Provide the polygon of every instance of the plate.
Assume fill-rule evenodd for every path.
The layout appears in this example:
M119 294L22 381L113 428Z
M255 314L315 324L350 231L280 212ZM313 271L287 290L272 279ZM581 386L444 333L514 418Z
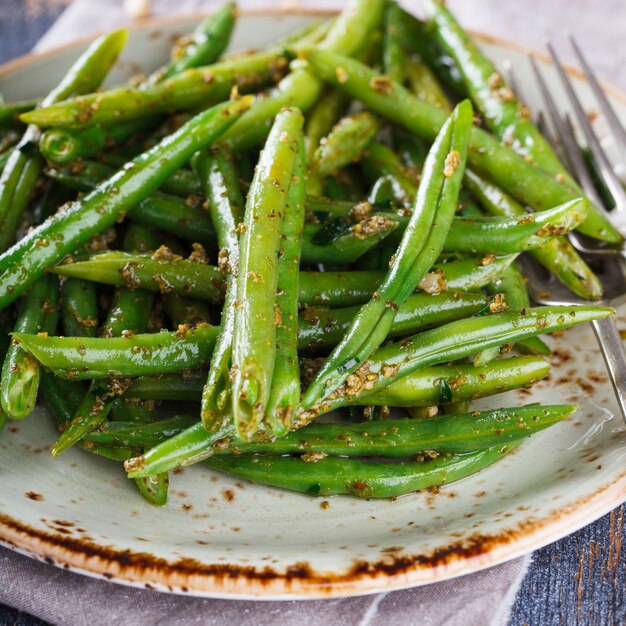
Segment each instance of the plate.
M200 466L173 472L169 505L158 510L144 503L117 465L73 449L54 461L47 454L56 434L44 407L23 422L10 423L0 439L0 539L4 546L71 570L130 585L205 596L272 599L344 596L425 584L485 568L543 546L595 520L626 500L626 434L619 418L602 361L590 328L577 328L550 340L554 349L552 376L529 391L520 390L481 404L502 406L535 402L577 402L581 407L571 419L531 438L507 458L479 474L432 493L411 494L393 501L362 501L344 497L329 498L323 508L320 500L235 480ZM23 58L0 68L0 89L7 99L31 98L51 87L86 45L84 41L44 55ZM135 30L110 82L119 82L140 71L151 71L163 62L175 36L192 30L197 17L146 23ZM236 48L264 45L311 20L311 12L267 12L242 15L232 44ZM522 48L481 36L481 44L496 61L510 60L533 106L539 101ZM588 105L593 102L588 86L574 73L577 88ZM613 90L611 100L626 120L626 99ZM556 73L543 62L553 85ZM626 316L619 319L626 329Z

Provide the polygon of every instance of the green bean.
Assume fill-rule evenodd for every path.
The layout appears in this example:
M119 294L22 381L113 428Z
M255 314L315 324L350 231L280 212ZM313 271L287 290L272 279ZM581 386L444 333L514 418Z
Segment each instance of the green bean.
M41 337L34 335L23 335L23 344L46 366L69 377L80 379L105 377L109 375L121 377L161 373L160 367L168 368L161 371L178 371L200 367L205 363L213 348L219 329L203 324L192 330L181 330L151 334L141 334L119 338ZM450 300L456 296L433 297L434 304L426 300L432 297L417 293L399 313L397 323L392 332L397 335L405 335L432 323L435 316L433 309L438 308L443 318L456 316L452 311L458 307ZM325 333L329 332L323 327L317 326L317 334L312 328L299 336L299 348L304 348L316 342L323 342ZM325 318L329 323L345 324L349 323L349 314L332 312ZM471 294L459 294L459 300L466 303L468 310L478 306L478 297L472 298ZM315 312L304 311L301 324L305 329L307 324L312 325ZM76 361L76 354L81 356L79 367Z
M242 439L251 439L261 425L267 409L276 354L276 295L278 276L277 254L280 248L282 224L302 135L303 115L296 109L283 109L276 118L258 162L247 199L240 245L240 257L236 281L237 287L232 353L232 412L236 429Z
M191 35L180 39L172 51L170 62L151 76L147 82L161 82L188 69L211 64L215 62L228 46L236 18L236 4L232 2L227 2L202 21Z
M232 150L240 152L261 144L266 138L273 120L280 110L285 107L297 107L305 113L317 102L322 90L321 82L307 68L294 67L292 71L272 90L263 98L257 100L251 110L240 119L224 136ZM371 35L379 24L385 4L384 0L350 0L330 28L326 36L318 46L327 50L340 51L344 54L351 55L357 54L370 43Z
M93 236L110 226L131 207L142 201L199 149L213 141L249 106L250 100L245 98L213 107L198 115L160 144L137 158L105 183L34 229L8 251L0 256L0 308L4 308L41 276L45 269L85 243Z
M309 411L310 417L305 410L300 415L300 425L306 423L320 410L324 412L351 403L350 397L358 395L365 397L384 388L389 384L423 367L450 360L458 360L489 348L523 340L537 335L567 328L573 325L607 317L613 314L613 310L607 307L579 306L533 307L523 311L509 311L474 317L449 323L434 329L424 331L400 342L382 347L367 361L335 393L333 397Z
M321 140L329 133L334 125L341 117L348 103L346 96L342 93L336 90L330 90L323 94L315 105L309 112L305 125L305 140L307 164L311 164L313 160L313 156L319 145Z
M122 394L126 386L125 381L111 380L104 381L93 381L80 403L73 417L65 426L64 430L51 449L51 455L55 457L65 450L74 445L107 418L113 402Z
M5 358L10 345L10 334L11 328L10 321L7 316L3 316L0 320L0 357L3 362ZM8 417L0 403L0 432L3 430L6 424Z
M170 319L174 328L184 325L192 327L202 323L209 323L210 319L209 312L209 308L206 303L177 294L169 294L162 297L163 308Z
M383 66L385 74L400 84L404 84L406 77L406 70L407 58L398 37L399 25L397 21L400 17L397 11L393 10L392 3L389 3L384 13L383 50Z
M36 360L14 339L9 347L3 362L0 384L0 400L3 411L12 419L23 419L31 413L36 403L40 376L40 367ZM21 301L21 309L14 328L14 332L25 333L53 332L58 318L57 306L58 290L58 280L53 277L45 277L36 283Z
M14 243L17 230L42 168L42 161L34 147L40 136L37 128L29 126L17 146L11 153L0 177L0 251L4 251ZM70 96L83 93L98 87L117 58L127 39L127 31L119 30L97 39L79 58L72 66L61 81L42 101L40 106L49 106Z
M469 204L465 203L461 215L454 218L443 247L446 252L467 252L477 254L513 254L542 247L551 239L562 235L568 232L585 219L589 204L587 198L580 198L545 211L517 216L484 216L477 206L473 205L474 210L477 214L468 215ZM307 240L318 241L325 241L333 235L349 227L349 221L341 217L322 226L308 225L305 234ZM397 214L380 211L372 214L372 208L362 203L358 212L362 214L396 223L398 227L388 239L398 242L410 219L401 213ZM311 245L311 251L306 253L306 260L310 262L325 261L316 256L319 252ZM339 214L346 208L343 204L333 208L334 213ZM350 215L351 210L345 214Z
M424 175L415 201L414 210L390 269L375 295L358 313L344 337L325 362L303 396L302 406L307 409L334 391L386 338L398 308L421 281L440 254L454 215L467 154L467 144L472 121L472 107L467 101L458 106L442 129L428 156Z
M173 196L157 192L132 208L128 215L131 220L146 227L153 227L193 242L198 242L204 245L212 245L215 241L215 230L207 213L202 207L191 204Z
M302 261L308 263L321 263L337 265L352 263L378 244L397 228L398 223L393 216L370 215L357 222L351 224L341 218L321 228L314 225L306 225L302 242Z
M95 283L87 280L72 278L68 278L63 282L61 290L61 318L63 333L67 336L76 336L93 337L97 336L98 324L98 307Z
M425 63L420 59L413 58L408 60L406 67L410 88L417 97L428 104L447 112L452 111L452 106L447 96L441 87L435 75Z
M9 155L4 169L0 178L0 218L1 222L0 235L0 251L4 251L14 243L17 231L40 174L41 170L41 159L36 155L30 157L24 154L16 147Z
M237 298L237 288L236 279L239 263L238 227L243 217L244 202L237 179L237 173L233 164L224 153L216 153L212 156L202 155L193 163L204 183L212 220L216 228L221 258L223 262L226 287L225 298L221 316L221 327L211 361L208 375L202 396L201 419L206 429L210 430L232 404L230 385L230 370L232 362L232 349L235 326L235 306Z
M377 132L380 126L379 120L369 112L365 111L342 118L332 129L329 134L321 139L319 146L313 155L313 171L322 178L334 174L340 169L360 159L372 139Z
M79 158L86 158L122 142L152 127L158 118L150 115L144 118L120 124L101 125L88 127L84 129L71 129L51 128L42 133L39 142L39 148L43 157L55 164L68 164Z
M72 164L68 167L56 168L49 168L46 172L47 176L76 191L90 191L100 183L114 175L116 170L111 164L90 160L85 160L77 164ZM181 169L174 173L162 183L160 189L165 192L186 199L190 196L201 196L203 191L199 180L191 170ZM125 165L126 160L122 159L118 166Z
M156 418L154 403L139 400L135 398L127 398L127 393L125 392L124 396L115 400L113 403L109 414L110 420L118 422L121 421L134 424L150 424L154 422ZM89 440L89 436L94 432L100 432L102 428L106 428L109 422L104 422L104 424L94 431L85 436L85 440Z
M85 388L83 383L79 381L70 381L56 376L49 371L42 369L40 377L40 383L39 388L47 406L52 413L58 426L61 426L70 421L75 413L85 393Z
M589 202L585 197L569 202L549 210L528 214L520 218L516 216L508 219L491 217L456 217L445 241L444 250L451 251L491 254L513 254L532 249L541 249L548 240L567 233L585 220L588 213Z
M391 149L383 144L372 142L369 147L368 153L362 162L363 169L371 180L375 180L382 176L390 176L395 181L402 191L402 194L396 193L395 197L405 205L410 206L413 202L417 194L417 182L410 175L397 156Z
M42 363L64 377L78 380L147 375L180 371L189 367L200 367L207 365L219 328L204 324L190 330L181 329L172 333L165 331L122 337L103 338L51 337L45 338L30 334L14 333L15 337Z
M314 462L306 462L298 458L257 456L251 455L212 457L206 463L214 469L251 481L304 493L310 496L350 495L361 498L390 498L450 483L475 473L494 463L515 447L515 442L461 455L443 455L427 462L385 463L355 460L346 458L326 457Z
M93 256L90 260L55 266L49 270L60 275L87 279L107 284L194 297L211 302L221 301L224 293L223 276L218 268L185 260L155 260L151 257L120 252L109 252ZM349 271L345 272L299 272L299 301L301 305L344 307L367 302L384 278L384 271ZM435 279L423 284L421 288L435 294L445 290L472 290L481 288L499 277L504 269L515 259L516 254L498 257L470 258L434 266L425 279ZM430 288L428 282L434 284Z
M461 27L447 8L441 4L432 0L427 0L425 6L432 28L432 32L441 46L454 60L462 75L466 89L483 117L488 127L501 139L522 155L531 159L537 166L558 177L577 195L583 195L582 191L560 161L547 141L533 122L527 109L517 98L490 60L484 56L472 39Z
M458 292L446 292L436 295L429 295L425 293L417 293L409 296L405 302L399 307L389 332L389 337L396 337L414 333L420 330L472 315L483 309L487 301L481 294ZM361 308L357 306L335 309L329 309L314 307L306 308L301 315L298 325L299 350L316 350L336 346Z
M287 195L281 235L281 245L277 267L278 274L276 304L276 353L266 414L266 419L271 433L277 437L283 436L289 431L292 418L299 405L301 384L298 357L298 283L302 236L305 212L306 162L304 139L302 136L296 147L297 153L292 174L292 178Z
M156 84L134 87L119 87L71 99L23 114L22 119L28 123L43 127L82 127L100 124L109 124L126 122L154 114L211 106L228 98L232 88L236 85L240 91L253 91L270 81L287 66L283 52L270 50L204 67L190 69Z
M517 356L490 363L486 366L476 367L472 364L440 365L423 368L392 383L382 390L362 399L363 404L381 406L414 407L426 407L441 404L440 381L445 380L450 390L451 403L460 403L530 385L547 376L551 366L544 358L535 356ZM125 396L146 400L199 401L205 377L204 373L199 371L187 371L180 373L152 377L139 377L132 380ZM361 402L357 396L355 403Z
M25 101L21 101L8 103L0 102L0 128L5 129L11 129L21 126L19 118L20 114L30 111L36 107L40 102L37 100L27 100Z
M321 414L350 404L371 404L370 397L421 368L446 361L464 358L480 350L520 340L546 332L564 329L572 325L610 316L615 311L605 307L579 306L559 307L540 307L522 312L506 312L460 320L419 334L395 344L381 348L349 379L348 384L340 389L330 398L309 410L300 412L296 417L296 429L305 426ZM130 477L150 474L197 462L211 455L215 444L222 445L234 436L234 428L225 426L209 434L199 423L124 465Z
M117 421L104 423L98 430L93 431L86 436L84 440L103 445L150 448L175 435L198 422L197 418L185 415L180 415L148 423L140 423Z
M122 252L107 252L96 255L87 261L66 264L53 267L50 271L61 275L88 279L93 281L125 287L130 290L139 289L169 294L173 292L218 303L223 296L223 276L217 267L182 259L170 252L163 253L158 251L152 255L141 255Z
M547 376L550 370L550 365L544 358L536 356L519 356L495 361L484 366L477 367L472 364L438 365L422 368L404 377L400 378L386 387L363 398L355 397L355 403L382 406L427 407L442 404L465 402L518 388L532 385L537 381ZM441 393L441 380L446 382L451 393L445 403Z
M601 298L603 290L600 282L593 272L572 246L566 238L559 238L548 242L540 248L529 252L534 259L553 273L565 285L579 296L593 300ZM493 215L528 217L528 214L520 204L487 179L468 169L466 170L465 183L487 212Z
M311 68L325 81L359 99L370 109L426 139L432 140L445 121L445 113L420 101L401 86L387 78L382 81L375 71L354 60L327 50L307 48L301 52ZM519 200L537 210L553 207L579 197L551 175L525 161L522 156L501 145L497 139L481 129L472 128L468 161L472 168L491 177L494 182ZM621 241L621 235L603 216L592 213L578 229L585 234L616 243Z
M151 504L158 506L164 506L167 502L168 497L169 477L167 473L160 473L162 474L153 475L149 477L135 479L135 483L141 495Z
M447 414L424 419L398 419L374 422L313 424L270 441L246 442L237 441L215 450L216 457L227 454L314 455L356 457L369 456L399 458L414 456L421 452L458 453L472 452L525 438L569 417L576 407L572 405L528 405L528 406L478 411L465 414ZM149 424L109 423L102 429L89 435L88 440L105 445L138 446L149 448L159 444L193 425L196 421L190 416L178 416Z
M153 377L137 377L132 379L126 392L125 396L132 399L147 400L162 400L200 402L202 397L202 393L207 379L206 372L198 370L185 370L179 373L158 375Z
M505 269L499 280L487 286L487 292L492 295L501 294L509 308L517 310L525 309L530 307L530 301L528 292L526 286L526 280L520 271L516 263L513 263ZM517 348L532 354L548 355L551 352L549 347L538 337L533 337L516 344Z

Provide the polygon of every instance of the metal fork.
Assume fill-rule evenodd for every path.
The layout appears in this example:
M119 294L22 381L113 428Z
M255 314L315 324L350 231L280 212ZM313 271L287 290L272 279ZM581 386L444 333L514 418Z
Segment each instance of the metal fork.
M607 217L622 231L626 229L626 192L620 180L616 174L600 142L573 86L551 43L547 41L547 47L556 70L569 98L577 122L582 129L588 147L598 167L600 176L614 199L615 209L609 214L596 188L584 159L569 115L560 113L543 76L532 56L529 58L550 118L559 140L564 149L562 153L566 162L588 197L605 212ZM601 88L594 74L573 37L570 35L570 40L593 92L610 126L614 140L622 155L626 155L626 132ZM615 246L586 237L574 231L570 236L571 243L581 252L588 255L606 255L619 254L626 256L624 245Z
M565 161L585 192L602 210L607 211L596 189L582 154L569 116L560 113L534 58L530 56L530 61L556 134L557 142L542 122L543 129L553 145L560 143ZM571 83L552 46L548 42L548 48L556 69L569 97L577 120L583 130L590 150L599 166L600 173L615 200L615 210L606 216L615 223L615 216L626 225L626 194L607 157L575 92ZM626 299L626 282L621 265L624 250L622 246L616 248L574 233L570 237L572 243L587 259L594 262L596 272L604 288L604 298L599 304L613 306ZM602 353L622 416L626 424L626 351L614 318L592 321L592 326ZM585 301L575 296L552 275L530 259L522 259L522 266L527 277L530 296L539 304L552 305L585 304ZM626 149L625 133L573 38L572 43L603 111L611 117L610 124L618 144Z
M623 420L626 425L626 350L614 317L592 321L591 323L605 362ZM576 305L589 304L589 302L574 295L549 272L530 258L523 257L520 261L524 273L528 279L527 286L532 300L539 304L548 305ZM596 272L604 287L604 299L595 303L605 306L615 306L626 300L626 280L619 264L619 259L605 257L597 259L599 266Z

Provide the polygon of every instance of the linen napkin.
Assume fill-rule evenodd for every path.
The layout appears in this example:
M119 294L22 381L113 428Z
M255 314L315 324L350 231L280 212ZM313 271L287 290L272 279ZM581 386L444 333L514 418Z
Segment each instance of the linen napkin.
M95 626L120 622L127 625L160 624L174 625L201 624L259 626L338 624L349 626L385 626L390 623L426 626L500 626L507 623L510 610L531 557L519 558L484 571L451 580L412 589L341 599L298 601L260 601L218 600L174 595L127 587L61 570L0 547L0 602L62 626ZM79 36L84 37L129 23L133 19L123 9L123 0L75 0L37 45L35 51L41 51L66 43ZM153 0L149 3L152 17L206 11L219 3L203 0ZM239 0L240 7L268 7L268 0ZM335 0L315 0L315 8L340 7L342 3ZM292 0L281 4L288 6L299 4Z

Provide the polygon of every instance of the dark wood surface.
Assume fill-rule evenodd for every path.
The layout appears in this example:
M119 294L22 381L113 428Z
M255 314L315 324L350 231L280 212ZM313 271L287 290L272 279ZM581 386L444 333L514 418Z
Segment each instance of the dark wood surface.
M510 622L510 626L567 626L575 624L609 626L626 624L626 542L625 507L622 506L595 523L564 539L536 552L529 570L515 601ZM0 0L0 63L27 52L55 19L62 9L62 2L38 0ZM46 624L38 619L0 604L0 625L27 626L38 626Z

